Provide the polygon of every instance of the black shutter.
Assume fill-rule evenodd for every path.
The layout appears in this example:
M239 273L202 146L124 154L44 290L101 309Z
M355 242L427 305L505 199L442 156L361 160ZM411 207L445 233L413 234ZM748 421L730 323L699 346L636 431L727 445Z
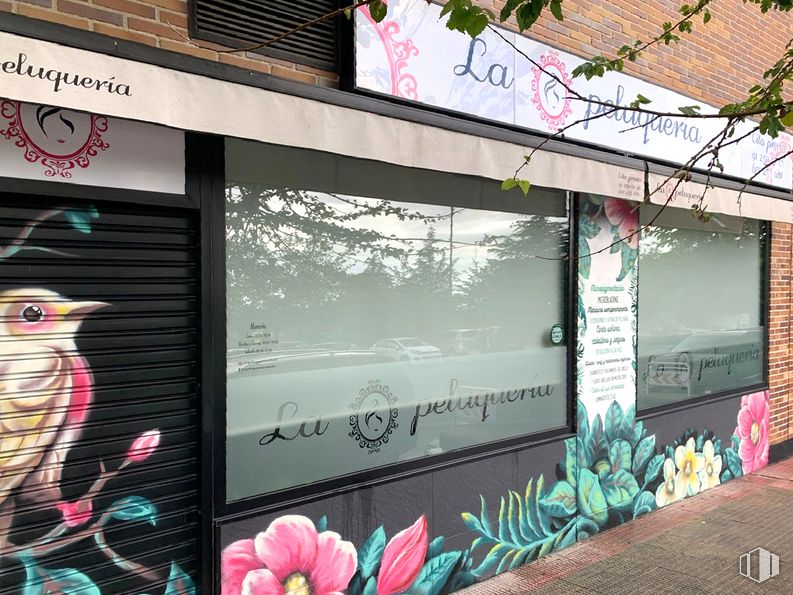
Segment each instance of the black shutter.
M24 591L30 576L62 586L63 592L118 594L164 593L169 582L178 595L194 595L189 582L198 585L199 427L198 369L199 279L196 231L192 217L183 212L61 200L46 202L0 194L0 432L0 547L42 545L26 562L23 554L0 556L0 594L50 592L46 587ZM86 385L76 362L84 362L93 378L92 395L79 435L70 443L57 447L64 459L59 492L29 478L38 476L29 466L9 464L9 457L22 453L13 441L21 435L10 430L28 424L31 433L55 436L45 448L54 450L65 427L35 380L71 376L72 396L67 412L74 407L74 385ZM74 336L76 354L50 342L63 336L63 327L35 327L39 305L45 310L43 324L61 322L67 314L47 315L55 303L52 291L70 302L106 302L105 306L86 314ZM64 525L63 503L86 502L103 466L113 477L90 497L92 510L82 519L72 514L73 528ZM136 438L158 430L160 442L148 456L139 449L137 460L130 460ZM70 536L79 536L106 519L99 541L91 535L70 542ZM34 309L8 308L10 296ZM3 478L16 477L9 492L3 493ZM61 532L47 542L46 536L58 527ZM178 580L168 580L173 573L183 572ZM114 559L111 550L130 564ZM35 446L26 453L39 457ZM7 248L21 241L20 250ZM41 403L27 402L28 394Z
M246 47L274 39L302 24L333 12L339 5L338 0L192 0L191 5L191 29L194 37L234 47ZM258 52L278 58L306 64L331 71L337 71L338 19L330 19L310 26Z

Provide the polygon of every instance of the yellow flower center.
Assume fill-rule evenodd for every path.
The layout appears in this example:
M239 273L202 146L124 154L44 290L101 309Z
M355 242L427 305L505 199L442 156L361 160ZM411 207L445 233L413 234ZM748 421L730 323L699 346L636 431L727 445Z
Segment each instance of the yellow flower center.
M683 471L685 475L690 475L692 472L692 463L689 456L688 458L687 456L686 462L685 460Z
M670 496L674 494L675 490L674 481L671 479L665 483L665 489L668 495Z
M758 423L754 422L751 427L750 438L752 443L756 445L759 441L759 437L760 429Z
M289 576L284 582L285 595L311 595L311 587L306 577L298 572Z

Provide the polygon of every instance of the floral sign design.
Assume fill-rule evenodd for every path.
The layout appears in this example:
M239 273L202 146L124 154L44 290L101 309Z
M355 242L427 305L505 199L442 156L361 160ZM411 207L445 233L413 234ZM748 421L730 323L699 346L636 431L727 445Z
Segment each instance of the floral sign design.
M429 541L425 517L387 540L382 525L358 549L328 528L325 517L316 524L306 517L291 515L279 517L253 539L234 542L224 550L222 558L222 595L324 595L340 593L351 595L448 594L489 576L509 570L604 530L715 486L759 467L768 451L763 420L767 421L767 391L743 397L735 432L727 444L709 430L688 429L672 443L659 448L642 421L636 421L633 405L625 410L614 401L603 418L598 414L590 421L584 404L578 401L578 433L565 441L565 455L558 465L555 479L549 481L542 475L530 478L522 492L512 491L502 497L494 509L481 496L479 513L462 512L461 521L476 537L468 550L444 551L444 537ZM335 571L329 575L330 559Z
M0 128L0 136L12 142L24 152L24 158L31 163L40 163L44 168L46 177L71 178L74 168L85 169L89 167L93 158L111 146L102 138L109 128L109 122L106 117L82 113L51 106L28 104L10 101L0 101L0 119L5 120L5 128Z
M89 418L94 396L94 379L88 362L78 351L76 339L85 317L111 304L95 301L75 301L48 289L33 287L0 291L0 353L0 526L0 560L24 569L24 582L20 587L22 595L101 595L100 589L88 575L78 568L51 567L41 562L75 544L92 540L99 551L124 573L132 573L151 583L167 582L165 595L196 595L193 580L176 564L171 564L169 577L125 557L113 549L105 534L107 529L118 523L142 521L155 525L159 516L155 505L141 496L125 495L98 511L94 504L112 481L131 466L143 463L158 449L161 435L158 429L147 430L131 442L120 465L108 470L103 460L98 460L99 474L88 489L75 502L64 499L61 487L63 468L68 454L81 437ZM27 223L8 246L0 247L0 261L26 251L35 251L66 256L72 255L30 242L30 237L42 222L60 217L74 230L89 236L99 213L94 207L63 207L45 211ZM60 512L60 521L35 538L18 542L12 538L13 516L18 509Z

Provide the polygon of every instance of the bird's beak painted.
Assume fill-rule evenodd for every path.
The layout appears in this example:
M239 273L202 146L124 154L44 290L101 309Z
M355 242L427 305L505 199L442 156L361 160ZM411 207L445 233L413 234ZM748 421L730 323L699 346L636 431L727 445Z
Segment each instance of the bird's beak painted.
M65 318L70 319L81 319L90 313L94 311L110 305L110 304L103 302L86 301L82 302L70 302L60 305L63 310Z

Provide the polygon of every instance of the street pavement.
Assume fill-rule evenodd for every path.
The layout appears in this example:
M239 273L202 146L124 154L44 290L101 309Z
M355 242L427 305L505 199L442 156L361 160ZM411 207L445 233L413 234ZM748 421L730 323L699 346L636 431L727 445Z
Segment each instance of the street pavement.
M728 595L755 594L793 594L793 458L769 466L757 473L742 477L651 513L514 570L461 591L460 595L515 595L529 593L540 595L621 594L681 595L686 594ZM759 583L742 576L739 571L739 556L757 548L764 548L779 557L779 575Z

